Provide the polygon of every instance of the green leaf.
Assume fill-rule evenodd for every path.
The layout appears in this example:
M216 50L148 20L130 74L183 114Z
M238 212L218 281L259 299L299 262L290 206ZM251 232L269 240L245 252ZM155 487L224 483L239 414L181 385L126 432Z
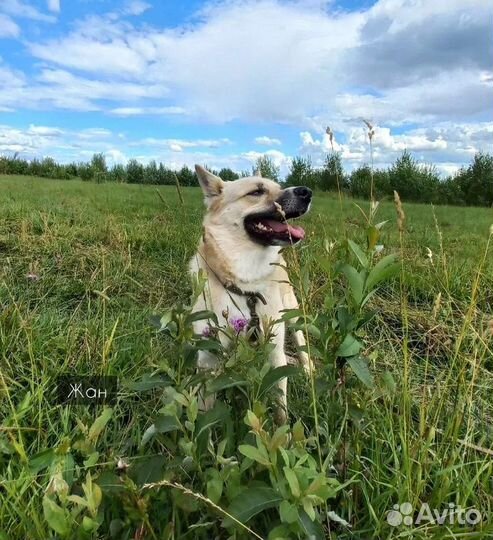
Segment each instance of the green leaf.
M367 257L363 251L356 243L349 239L348 238L348 243L349 247L354 254L357 258L361 265L366 269L368 268L368 261Z
M304 316L303 311L300 309L293 309L289 310L282 310L281 313L282 313L281 320L286 321L291 321L292 319L296 319Z
M260 452L258 448L250 445L240 445L238 448L239 452L248 458L261 464L268 467L271 465L269 460Z
M372 388L374 385L373 377L370 371L367 363L365 359L360 356L356 356L347 359L347 362L351 367L358 379L364 384L368 387Z
M242 491L240 494L233 499L228 509L228 513L241 522L246 523L253 517L264 510L278 506L282 499L278 492L271 488L267 487L252 487ZM223 521L223 526L228 527L233 525L233 521L228 518Z
M299 518L298 512L296 506L288 501L287 500L283 500L280 505L279 510L280 514L280 518L283 523L289 523L287 524L295 523Z
M228 419L230 414L230 410L228 406L221 401L217 401L212 409L208 411L203 414L199 414L196 423L196 428L197 438L202 434L212 428L215 424L220 423L224 423Z
M133 467L132 473L132 477L138 486L141 486L147 483L157 482L163 479L163 473L167 458L162 455L156 455L152 456L147 456L144 458L139 460L138 464Z
M152 375L148 374L144 374L139 381L132 381L124 382L123 385L130 390L135 391L147 391L156 388L169 386L172 382L168 376L164 374L156 374Z
M113 413L113 409L109 408L105 408L101 414L94 422L92 426L90 427L88 435L88 439L94 444L97 440L104 429L107 423L110 419Z
M367 279L365 289L370 292L377 284L392 277L397 274L400 268L395 254L391 254L382 258L373 268L370 272Z
M303 508L304 510L312 521L314 521L316 516L312 501L307 497L304 497L302 501Z
M353 299L356 305L359 306L363 298L363 292L365 283L364 278L355 268L347 264L343 264L340 268L340 272L344 274L348 281Z
M292 376L301 373L301 369L295 366L287 366L282 366L272 369L266 374L261 383L259 390L259 395L261 396L271 389L281 378Z
M220 342L213 339L200 339L195 342L195 345L198 350L213 351L221 351L222 347L221 343Z
M325 536L323 528L318 520L311 520L307 513L302 509L300 509L299 514L299 524L301 525L302 529L310 540L324 540Z
M67 536L70 532L70 525L68 521L68 517L62 507L61 507L52 499L49 496L45 495L42 502L44 517L49 526L57 533L61 536Z
M188 323L189 323L201 320L211 320L217 324L218 322L217 316L214 311L206 310L202 310L200 311L194 312L188 315L186 319Z
M301 492L298 479L294 471L288 467L284 467L283 469L286 478L290 487L291 492L295 498L300 498Z
M32 473L37 473L42 470L51 465L55 456L55 453L53 449L49 449L38 453L29 459L29 467Z
M321 268L326 274L330 276L333 272L334 271L333 266L329 258L319 255L315 255L314 258L315 260Z
M207 392L211 394L228 388L248 385L248 381L244 380L244 378L239 375L232 373L224 373L213 379L207 382Z
M172 416L161 415L156 418L154 425L156 433L165 433L180 430L182 426L176 417Z
M353 356L357 355L360 351L362 347L362 343L356 339L353 335L349 334L346 336L336 352L337 357L344 357L344 358Z
M381 379L383 384L387 391L392 394L395 393L396 387L396 383L394 378L391 372L387 371L386 371L382 374Z
M207 496L213 503L217 504L222 496L223 486L223 482L221 478L217 477L212 479L207 482Z
M156 435L157 432L154 424L153 424L147 428L142 437L141 444L141 446L143 446Z
M380 234L378 225L377 226L370 225L367 230L367 243L369 251L371 252L377 244ZM379 224L380 226L384 224L386 222L382 222L382 224Z

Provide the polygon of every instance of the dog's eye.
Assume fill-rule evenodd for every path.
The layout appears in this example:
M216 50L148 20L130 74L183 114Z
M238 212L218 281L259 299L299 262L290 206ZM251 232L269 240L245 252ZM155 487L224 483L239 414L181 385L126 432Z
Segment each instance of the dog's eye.
M257 197L263 195L265 192L266 191L262 189L258 189L248 193L248 195Z

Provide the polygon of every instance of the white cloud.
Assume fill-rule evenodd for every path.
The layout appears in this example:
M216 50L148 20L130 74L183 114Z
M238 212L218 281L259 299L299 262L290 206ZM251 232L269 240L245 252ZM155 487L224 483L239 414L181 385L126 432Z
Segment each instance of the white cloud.
M60 0L47 0L47 6L49 10L53 12L58 13L60 12Z
M259 136L254 139L255 144L263 145L267 146L280 145L282 144L280 140L276 138L271 138L267 136Z
M118 116L126 117L130 116L153 115L183 115L187 114L185 109L181 107L171 106L164 106L162 107L118 107L110 110L109 113Z
M28 18L29 19L47 22L53 22L57 20L53 15L47 15L41 12L31 5L20 0L2 0L0 7L2 11L16 17Z
M150 138L147 138L130 143L132 146L168 148L176 152L180 152L187 148L195 148L199 147L208 148L218 148L225 145L231 144L231 141L227 138L207 140L162 139Z
M104 155L108 164L109 165L120 164L124 164L128 161L128 157L121 151L118 149L112 148L105 151Z
M173 29L139 28L116 18L116 14L93 16L79 24L73 32L59 39L31 44L30 50L37 58L71 69L81 70L99 78L109 77L115 88L130 80L145 87L153 86L161 98L173 95L176 101L172 106L184 110L197 119L221 122L235 119L305 123L321 118L339 121L364 115L386 123L421 122L442 119L451 112L458 118L492 113L491 87L477 75L488 68L492 50L487 24L493 9L481 0L423 2L380 0L369 9L351 13L338 11L323 2L281 2L274 0L233 0L209 5L191 24ZM149 105L134 106L123 103L113 108L114 114L127 115L147 114ZM136 13L147 6L142 2L130 2L126 8Z
M140 15L152 7L150 3L140 0L134 0L127 3L127 4L123 9L123 13L127 15L132 15L136 16Z
M6 15L0 13L0 37L17 37L20 33L19 27L11 18Z

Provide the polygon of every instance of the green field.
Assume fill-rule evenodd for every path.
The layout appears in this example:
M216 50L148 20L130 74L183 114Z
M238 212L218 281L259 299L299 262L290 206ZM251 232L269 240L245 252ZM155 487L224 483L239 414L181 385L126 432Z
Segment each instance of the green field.
M253 538L252 530L262 538L306 538L310 530L300 531L285 518L277 536L279 514L272 505L247 522L250 532L240 525L221 527L221 509L228 509L237 491L222 476L225 464L208 458L188 470L177 458L187 458L194 436L162 433L141 445L144 434L163 405L161 387L148 391L130 384L149 374L177 374L175 345L150 325L149 318L187 300L192 290L185 270L201 233L202 197L197 188L182 188L183 205L175 188L52 180L0 175L0 539L97 538ZM402 239L397 228L394 202L382 200L375 222L387 221L379 240L384 254L397 253L402 261L400 275L380 288L370 302L374 317L359 334L375 383L369 388L347 369L347 378L332 388L322 366L311 385L303 375L294 375L289 397L291 423L301 420L308 440L305 451L316 463L321 456L325 464L324 473L342 484L325 505L314 505L326 538L396 538L407 533L413 538L491 538L493 534L493 256L486 251L491 238L492 209L403 204L406 217ZM302 292L307 312L314 315L335 310L323 300L335 290L344 292L345 284L335 272L337 259L351 260L346 248L348 237L365 247L365 218L352 200L316 193L311 214L303 219L308 239L287 257L306 281ZM53 377L65 373L118 375L123 390L105 425L93 424L103 408L58 406L53 400ZM450 503L482 513L478 525L425 523L392 528L385 518L394 505L408 501L417 512L423 502L442 511ZM265 471L254 469L235 448L226 447L226 456L242 460L241 482L268 481ZM128 475L113 474L119 457L129 463ZM164 480L177 485L142 489L143 483ZM236 441L244 424L242 418L234 420ZM91 489L91 481L102 486L102 501ZM211 495L214 480L223 486L218 497ZM305 508L294 493L290 508ZM64 488L90 503L68 498ZM314 332L313 347L321 348L318 334ZM179 490L178 484L190 489L194 495ZM366 213L369 202L358 202ZM266 419L266 431L276 431ZM325 257L325 275L319 258Z

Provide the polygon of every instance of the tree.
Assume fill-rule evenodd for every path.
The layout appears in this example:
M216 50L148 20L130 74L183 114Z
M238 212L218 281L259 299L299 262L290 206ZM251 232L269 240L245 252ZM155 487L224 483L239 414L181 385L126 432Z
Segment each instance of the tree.
M391 191L396 190L403 200L430 202L436 202L438 198L440 186L440 179L436 169L432 166L423 166L418 163L406 149L402 154L389 169L389 185Z
M185 165L176 173L181 186L198 186L198 180L194 172Z
M301 185L309 187L313 189L316 187L316 176L313 169L310 157L294 157L291 162L290 171L286 179L286 184L290 186L301 186Z
M465 203L469 205L474 205L489 206L493 205L493 155L486 153L480 152L475 154L473 161L466 169L461 169L456 178L462 192Z
M253 175L259 173L262 177L271 179L279 183L280 177L280 167L276 166L271 158L267 155L263 155L256 160L255 165L252 170Z
M318 187L324 191L342 191L346 186L346 180L341 158L340 153L333 152L326 156L323 168L320 171Z
M135 159L130 159L127 164L126 168L127 180L130 183L142 184L144 180L144 166Z
M155 160L151 160L147 165L144 170L144 183L149 184L157 184L158 182L158 168Z
M233 181L239 178L239 175L231 169L229 168L222 168L217 174L222 180L227 181Z

